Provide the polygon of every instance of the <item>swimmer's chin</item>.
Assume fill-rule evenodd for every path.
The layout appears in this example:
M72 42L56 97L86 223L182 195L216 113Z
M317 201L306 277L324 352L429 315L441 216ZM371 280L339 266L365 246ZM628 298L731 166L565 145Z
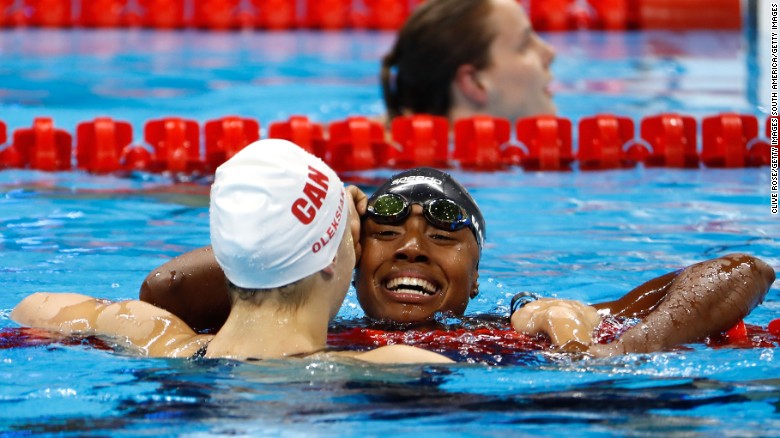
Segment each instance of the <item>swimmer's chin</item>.
M402 305L396 305L383 309L382 316L373 315L369 315L369 318L380 323L392 325L404 325L408 327L410 325L427 325L435 322L435 317L434 312L428 312L416 306Z

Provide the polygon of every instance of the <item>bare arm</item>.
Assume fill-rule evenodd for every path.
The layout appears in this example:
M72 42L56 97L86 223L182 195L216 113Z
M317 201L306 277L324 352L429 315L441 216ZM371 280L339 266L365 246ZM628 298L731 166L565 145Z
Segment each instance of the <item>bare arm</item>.
M230 304L224 272L218 264L210 246L185 253L165 263L148 274L141 286L139 299L166 310L179 317L196 330L207 330L215 332L223 325L230 311Z
M398 344L380 347L366 352L340 352L335 354L347 356L364 361L374 363L401 364L426 363L455 363L452 360L440 354L411 346Z
M641 322L627 331L615 342L605 345L593 345L588 351L598 357L633 352L652 352L699 340L709 335L727 330L749 314L751 310L761 303L775 278L775 271L761 260L744 254L734 254L692 265L685 269L672 281L664 298Z
M661 276L648 281L635 288L617 300L602 303L598 303L593 305L596 309L607 312L611 315L618 317L629 317L642 318L646 316L659 305L669 291L669 287L682 270L678 270Z
M185 323L168 312L140 301L127 301L112 303L79 294L36 293L27 297L15 307L11 314L11 319L23 325L54 330L67 334L101 335L114 337L119 341L137 349L143 355L158 357L185 357L191 355L208 337L196 335Z

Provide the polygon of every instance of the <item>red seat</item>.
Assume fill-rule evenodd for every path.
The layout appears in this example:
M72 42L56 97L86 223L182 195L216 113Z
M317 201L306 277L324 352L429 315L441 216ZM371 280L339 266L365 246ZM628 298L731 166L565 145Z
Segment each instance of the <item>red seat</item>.
M193 25L198 28L217 30L222 30L238 28L240 25L240 12L239 8L241 0L198 0L193 3Z
M364 10L359 10L353 7L350 13L350 21L353 28L365 28L385 30L397 30L403 25L409 14L409 2L406 0L364 0Z
M569 119L552 116L539 116L519 119L516 124L516 134L518 141L527 146L527 155L520 164L527 170L570 170L574 159L572 151L572 123Z
M71 0L22 0L23 8L30 11L27 23L34 26L51 27L68 27L73 24Z
M748 143L758 137L758 122L755 116L728 113L703 118L702 124L702 147L701 160L707 167L744 167L749 164L748 149Z
M0 0L0 27L12 26L16 24L16 16L18 15L15 11L14 5L16 0Z
M196 121L173 117L148 121L145 126L144 137L146 142L151 145L154 151L151 165L149 170L160 172L164 171L189 173L201 169L203 164L200 154L200 148L199 127Z
M131 125L127 122L113 120L107 117L99 117L92 121L82 123L77 126L76 159L77 167L85 171L100 173L117 171L122 167L121 161L126 148L130 146L133 136Z
M579 143L577 157L580 163L580 168L584 170L595 170L633 167L638 163L630 158L624 148L634 137L634 123L630 118L604 114L598 115L581 119L579 125Z
M306 8L304 22L304 27L328 30L335 30L344 29L349 26L349 18L352 2L349 0L306 0Z
M141 13L128 17L133 23L152 28L174 29L184 27L187 23L185 22L184 5L184 0L135 0L141 8Z
M10 167L19 167L47 171L71 170L72 164L72 136L64 130L56 129L51 118L35 118L32 128L18 129L14 132L12 150L6 154L6 158L11 157L12 162Z
M532 1L530 5L529 16L534 28L540 31L563 31L573 29L575 26L573 20L574 18L570 13L576 0L545 0L543 1Z
M595 21L592 28L608 30L622 30L628 28L629 19L628 0L588 0L595 13Z
M638 5L639 26L643 29L677 29L681 30L704 29L740 29L742 25L741 0L642 0Z
M281 30L295 28L297 24L296 22L297 16L296 0L252 0L252 4L256 11L255 18L255 25L261 28L273 30Z
M230 116L215 120L208 121L205 126L205 160L208 167L211 170L215 169L238 152L248 145L260 139L260 124L256 120L234 116Z
M685 168L694 168L699 166L699 157L697 152L696 131L696 120L692 117L668 113L644 118L641 123L641 138L649 144L652 150L647 151L647 155L644 159L645 164L649 166L655 166Z
M78 24L85 27L117 27L125 24L124 12L127 5L127 0L90 0L80 2L80 16L78 20Z
M286 121L272 123L269 128L269 138L275 138L288 140L298 145L310 153L324 160L326 159L327 149L327 143L324 137L324 131L322 125L311 122L306 116L292 116Z
M496 170L505 166L501 156L501 148L510 143L511 127L509 120L483 115L473 117L461 119L455 122L455 145L453 157L464 169L481 170Z
M335 122L330 125L327 157L326 162L337 171L346 171L371 169L379 167L390 167L394 165L399 153L386 142L383 126L378 122L370 120L364 117L350 117L343 121Z
M391 122L391 128L393 140L400 145L401 151L395 166L405 168L422 166L444 168L448 166L449 154L449 122L445 117L420 114L411 116L397 117Z

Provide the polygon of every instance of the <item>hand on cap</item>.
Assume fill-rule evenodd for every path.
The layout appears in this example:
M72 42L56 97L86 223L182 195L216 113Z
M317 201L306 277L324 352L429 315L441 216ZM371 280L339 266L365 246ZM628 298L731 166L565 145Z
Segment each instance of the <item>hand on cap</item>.
M564 300L548 298L543 298L524 305L511 315L511 325L517 332L532 334L545 333L556 346L565 346L574 342L585 345L592 344L592 333L600 321L600 317L595 308L573 300Z
M360 190L357 186L351 185L346 187L346 190L348 197L350 227L355 249L356 263L359 263L362 252L362 247L360 243L360 227L361 225L360 216L364 215L367 209L368 198L366 194Z
M362 216L366 214L368 201L368 196L359 188L355 185L351 185L346 187L347 192L350 193L354 202L354 205L359 215Z

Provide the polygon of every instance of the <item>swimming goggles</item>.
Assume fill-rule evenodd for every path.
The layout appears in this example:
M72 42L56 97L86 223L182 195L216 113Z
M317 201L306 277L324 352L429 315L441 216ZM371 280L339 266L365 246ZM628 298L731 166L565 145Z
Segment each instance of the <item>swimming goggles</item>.
M393 224L403 221L410 213L412 204L420 204L423 208L423 214L427 221L436 227L444 230L455 231L472 225L471 217L465 209L452 200L445 198L432 199L421 202L411 202L406 198L396 193L385 193L370 201L367 210L369 217L377 223L386 224Z

